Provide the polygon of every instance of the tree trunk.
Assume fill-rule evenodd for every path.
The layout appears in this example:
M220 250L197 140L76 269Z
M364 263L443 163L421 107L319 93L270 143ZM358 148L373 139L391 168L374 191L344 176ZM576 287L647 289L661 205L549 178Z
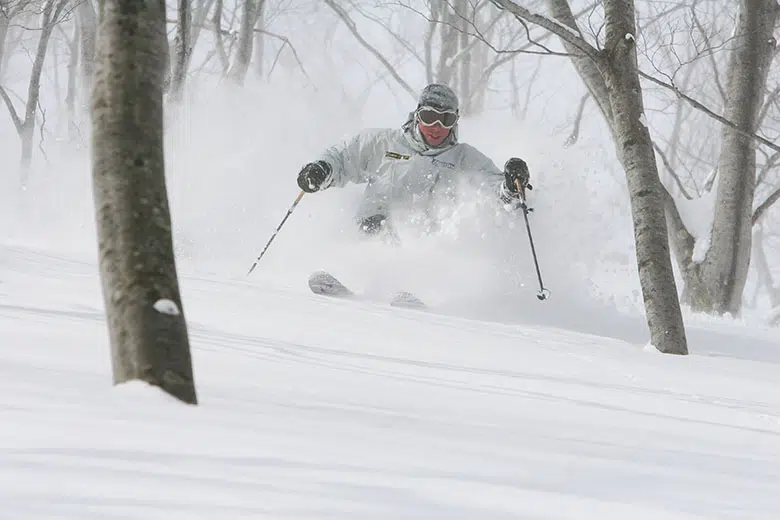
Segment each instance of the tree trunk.
M29 180L29 173L32 163L35 123L34 114L32 119L27 120L23 123L21 131L19 135L21 143L21 158L20 162L21 178L21 186L26 187Z
M684 271L688 274L684 299L694 310L715 313L739 313L750 260L751 247L752 209L756 178L756 156L755 141L725 124L722 131L721 152L718 163L718 184L710 248L701 264L692 266ZM727 75L727 99L724 116L741 130L751 135L757 131L759 113L763 102L770 64L777 46L773 31L779 8L776 0L741 0L740 8ZM692 262L692 258L688 257L683 261Z
M452 61L456 55L458 50L458 32L457 28L458 21L451 5L446 1L442 9L442 25L440 29L441 40L440 51L437 66L437 72L435 80L439 83L450 85L455 78L455 72Z
M664 353L688 354L687 341L671 261L664 209L664 204L668 196L659 179L652 141L645 121L642 91L637 68L635 10L633 0L604 0L606 36L605 50L598 51L582 38L566 0L549 0L558 25L509 0L493 0L496 4L520 18L533 21L558 35L571 54L575 67L598 104L612 135L618 158L626 171L632 212L639 277L651 340L655 348ZM562 29L559 24L563 24L573 30Z
M441 11L441 5L439 0L430 0L430 14L424 37L424 62L426 78L426 83L430 84L434 82L433 43L438 26L438 22Z
M244 82L251 61L253 48L253 30L255 23L255 17L258 6L256 2L261 0L245 0L240 26L236 59L229 72L229 77L236 83L240 85Z
M171 82L171 97L174 102L178 102L182 100L191 49L191 23L192 17L191 8L191 4L189 0L178 0L178 12L176 34L174 41L174 53L173 68Z
M671 263L663 200L652 141L645 120L642 92L638 74L636 57L634 7L633 0L610 0L605 2L606 42L605 64L602 68L609 97L618 156L626 171L632 211L639 275L652 344L662 353L687 354L687 342Z
M109 330L115 384L133 380L145 381L187 403L197 403L186 323L178 285L171 233L171 223L165 183L163 137L163 85L167 69L168 44L166 34L165 5L163 0L102 0L98 33L98 56L92 102L93 134L93 191L95 202L101 276Z
M74 29L73 37L68 43L69 58L67 67L68 75L67 91L65 99L68 129L68 136L71 141L75 141L78 136L77 128L76 103L77 82L79 58L79 36L80 30L77 23Z
M97 15L91 0L82 0L78 2L77 13L77 18L80 31L79 38L80 53L83 87L87 89L91 88L95 65L95 53L97 22Z
M10 25L10 19L5 10L0 10L0 82L1 84L4 74L4 70L6 41L8 36Z
M256 31L254 35L254 44L255 68L258 78L262 79L265 73L264 66L265 42L265 35L260 31L264 29L265 1L261 1L256 15L255 26Z
M222 75L223 77L227 75L229 68L229 59L225 47L222 26L223 4L223 0L216 0L215 10L213 19L213 23L215 28L215 45L222 71Z
M4 0L0 0L0 83L2 83L2 79L7 66L10 52L9 49L13 47L8 45L8 39L11 33L11 28L16 24L12 24L12 20L24 10L29 2L29 0L19 0L10 4Z
M215 0L201 0L197 3L197 7L193 11L190 35L190 59L192 52L195 48L199 39L200 34L204 27L210 11Z
M460 57L459 61L458 74L459 80L458 93L461 103L461 111L462 115L467 116L473 115L472 104L472 93L471 88L472 84L471 55L472 52L469 46L471 38L470 34L468 4L467 0L459 0L456 4L456 10L460 15L460 19L459 50ZM477 23L475 11L473 23Z
M769 298L769 302L772 308L780 309L780 285L775 286L771 268L764 249L764 233L760 226L756 234L755 247L755 254L759 288L762 283L766 287Z
M612 116L612 109L609 102L609 98L603 76L591 59L578 48L565 40L561 40L565 49L571 56L571 60L579 75L592 95L609 128L613 129L611 124ZM580 34L575 17L567 0L548 0L553 18L564 25L569 27Z
M40 96L40 83L49 41L52 33L62 11L69 0L48 0L45 5L42 17L41 31L30 78L28 85L28 95L25 110L25 115L20 133L21 143L21 180L22 186L26 186L32 159L33 141L36 118Z

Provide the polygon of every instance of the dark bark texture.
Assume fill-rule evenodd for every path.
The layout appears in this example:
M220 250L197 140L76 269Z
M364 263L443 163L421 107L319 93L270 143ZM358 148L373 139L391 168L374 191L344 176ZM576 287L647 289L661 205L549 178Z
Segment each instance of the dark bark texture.
M141 379L185 402L195 404L197 400L186 324L177 279L165 180L163 138L163 88L168 53L164 0L102 0L100 7L96 66L92 104L93 128L93 184L98 234L101 276L111 344L114 383Z

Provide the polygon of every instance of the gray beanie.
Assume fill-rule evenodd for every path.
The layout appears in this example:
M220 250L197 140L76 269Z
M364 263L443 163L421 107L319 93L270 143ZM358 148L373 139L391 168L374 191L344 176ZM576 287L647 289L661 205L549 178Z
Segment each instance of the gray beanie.
M427 85L421 92L418 102L418 106L429 106L443 110L451 110L458 111L459 107L459 102L456 94L451 88L445 85L436 83Z

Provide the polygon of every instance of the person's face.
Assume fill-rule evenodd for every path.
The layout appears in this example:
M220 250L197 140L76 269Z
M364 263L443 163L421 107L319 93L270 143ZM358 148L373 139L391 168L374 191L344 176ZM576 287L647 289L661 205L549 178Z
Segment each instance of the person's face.
M429 146L436 147L440 146L448 137L458 118L457 112L448 110L442 111L432 107L421 107L417 113L418 126L421 134Z
M436 147L440 146L447 138L449 136L451 129L445 129L438 122L430 126L426 126L418 122L420 132L429 146Z

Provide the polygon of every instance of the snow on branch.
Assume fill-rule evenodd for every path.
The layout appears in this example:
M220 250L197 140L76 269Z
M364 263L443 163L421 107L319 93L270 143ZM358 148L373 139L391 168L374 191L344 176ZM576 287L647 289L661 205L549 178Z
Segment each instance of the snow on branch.
M490 0L497 8L508 11L513 14L516 18L528 21L546 29L555 34L567 43L575 47L589 57L595 60L598 60L599 51L585 41L577 30L567 25L537 13L532 12L526 8L520 6L511 0Z

